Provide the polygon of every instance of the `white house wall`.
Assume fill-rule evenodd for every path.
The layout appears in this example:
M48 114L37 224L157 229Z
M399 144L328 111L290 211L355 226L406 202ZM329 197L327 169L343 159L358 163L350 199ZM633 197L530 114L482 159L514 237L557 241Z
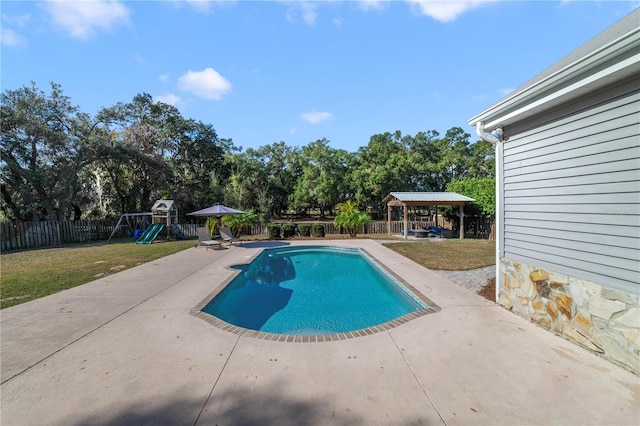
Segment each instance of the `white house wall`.
M504 257L529 264L543 266L552 270L599 283L625 292L640 293L640 90L516 135L511 135L504 145L503 193Z

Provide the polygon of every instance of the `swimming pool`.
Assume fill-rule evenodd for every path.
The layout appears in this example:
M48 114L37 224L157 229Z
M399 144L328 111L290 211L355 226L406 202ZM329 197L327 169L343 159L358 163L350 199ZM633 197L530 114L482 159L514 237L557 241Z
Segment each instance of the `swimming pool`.
M227 323L241 328L276 334L291 335L312 335L342 333L376 327L412 313L420 317L427 309L424 300L402 285L361 250L326 246L303 246L272 249L266 249L249 264L235 266L241 272L202 308L202 312L212 315Z

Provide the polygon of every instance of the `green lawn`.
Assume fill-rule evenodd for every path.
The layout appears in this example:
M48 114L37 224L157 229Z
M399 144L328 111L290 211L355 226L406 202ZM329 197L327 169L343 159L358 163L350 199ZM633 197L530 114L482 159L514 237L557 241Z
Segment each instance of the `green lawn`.
M148 245L136 244L131 239L124 242L116 242L108 244L101 242L72 245L60 247L8 253L3 253L0 257L0 309L29 301L80 285L106 275L166 256L194 246L194 240L161 242Z
M430 269L441 270L468 270L495 265L495 241L466 239L462 240L456 239L435 239L437 240L415 241L399 242L384 244L390 249Z

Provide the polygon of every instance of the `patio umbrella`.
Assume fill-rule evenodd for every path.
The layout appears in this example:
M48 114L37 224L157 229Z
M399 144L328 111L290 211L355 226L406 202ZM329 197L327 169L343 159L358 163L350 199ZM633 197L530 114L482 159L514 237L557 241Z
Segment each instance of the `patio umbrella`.
M204 209L193 212L187 214L189 215L200 216L212 216L219 217L227 215L231 215L246 214L246 212L238 210L225 206L221 204L216 204L212 206Z

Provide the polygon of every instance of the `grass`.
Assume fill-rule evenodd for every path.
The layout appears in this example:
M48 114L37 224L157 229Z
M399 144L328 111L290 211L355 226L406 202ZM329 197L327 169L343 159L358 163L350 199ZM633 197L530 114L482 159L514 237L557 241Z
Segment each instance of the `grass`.
M466 239L462 240L454 239L438 239L434 240L387 243L386 247L430 269L439 270L471 270L496 264L495 253L495 241Z
M128 241L107 244L102 242L72 245L61 247L9 253L3 253L0 257L0 308L5 308L42 297L89 282L103 276L169 255L194 246L194 240L155 243L150 245L138 245ZM494 241L478 240L429 240L419 241L384 243L386 247L430 269L441 270L469 270L495 264L495 245ZM386 239L386 235L382 236L368 235L364 238ZM327 235L326 239L344 237L342 236Z
M90 243L11 253L3 253L0 257L1 274L0 279L0 309L29 301L89 282L103 276L136 266L177 252L194 246L194 241L176 241L156 243L149 245L138 245L128 240L124 242L118 242L107 244L103 242Z

